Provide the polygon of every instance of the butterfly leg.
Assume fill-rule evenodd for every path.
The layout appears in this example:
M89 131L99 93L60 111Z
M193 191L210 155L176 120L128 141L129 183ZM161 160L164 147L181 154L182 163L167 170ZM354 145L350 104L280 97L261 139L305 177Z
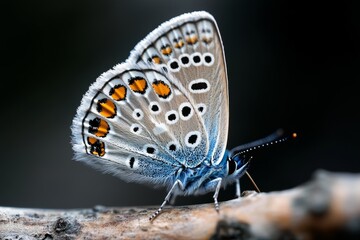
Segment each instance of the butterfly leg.
M239 198L241 197L241 192L240 179L237 179L236 184L236 197Z
M153 213L149 219L151 221L159 215L163 208L166 204L167 203L168 203L172 195L172 193L177 185L183 190L184 189L182 184L180 180L176 180L175 182L166 196L163 202L157 211Z
M223 178L218 178L214 180L213 179L213 183L217 183L214 195L213 196L215 208L218 213L219 211L219 207L218 200L217 200L221 185L222 179Z

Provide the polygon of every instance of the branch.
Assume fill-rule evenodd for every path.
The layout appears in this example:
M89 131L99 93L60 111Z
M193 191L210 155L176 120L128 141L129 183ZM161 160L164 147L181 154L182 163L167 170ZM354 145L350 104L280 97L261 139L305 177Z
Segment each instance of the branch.
M166 208L154 221L150 222L149 217L158 207L134 208L116 208L96 207L92 209L68 210L25 209L0 207L0 239L124 239L134 238L139 239L256 239L260 238L273 239L360 239L360 174L343 174L318 171L312 181L296 188L284 191L258 194L251 192L245 197L220 203L220 213L215 212L213 204L206 204Z

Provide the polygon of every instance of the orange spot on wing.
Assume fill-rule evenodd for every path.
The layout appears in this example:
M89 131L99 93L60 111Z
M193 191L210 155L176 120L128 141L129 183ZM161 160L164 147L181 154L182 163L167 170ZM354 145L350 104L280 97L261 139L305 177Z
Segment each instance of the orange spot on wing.
M92 137L88 137L87 140L90 145L90 153L97 156L101 157L105 155L105 143L104 143L97 139Z
M100 124L96 133L95 134L96 136L101 137L105 137L109 131L110 128L108 123L104 120L102 120L101 119Z
M110 100L105 98L98 101L97 109L99 113L103 116L107 118L113 118L116 114L116 107L114 103Z
M172 48L168 45L161 47L161 52L162 54L167 56L171 54L172 52Z
M94 155L100 156L100 157L104 156L105 152L105 145L104 143L99 141L98 144L92 145L91 148L91 153Z
M189 45L193 45L197 43L198 41L198 37L197 36L193 36L191 37L186 37L186 41Z
M87 138L88 144L92 145L96 143L97 139L92 137L89 137Z
M110 129L110 127L108 123L104 120L97 117L89 121L89 130L88 128L89 133L96 135L98 137L105 137L108 133Z
M174 47L180 49L178 48L182 48L184 45L184 41L182 40L180 40L174 43Z
M156 80L152 85L153 88L156 94L160 97L165 99L170 96L171 92L171 90L169 86L164 82L160 80Z
M145 79L141 77L136 77L129 80L129 86L132 91L143 94L145 93L147 87L147 83Z
M205 44L209 44L214 40L210 37L203 37L202 40Z
M125 86L121 85L117 85L110 89L109 95L115 100L118 101L125 100L126 96L126 94L127 90Z
M162 62L160 57L158 56L153 56L152 59L153 63L157 64L161 64Z
M97 139L92 137L88 137L87 140L90 145L90 153L94 155L99 156L101 157L105 155L105 146L104 142L101 141Z

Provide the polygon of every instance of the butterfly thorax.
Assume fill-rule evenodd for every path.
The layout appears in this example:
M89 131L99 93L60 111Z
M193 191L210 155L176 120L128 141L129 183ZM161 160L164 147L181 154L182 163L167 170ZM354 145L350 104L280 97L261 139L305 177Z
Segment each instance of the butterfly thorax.
M184 189L178 192L185 195L197 195L204 194L208 192L212 192L216 187L215 181L221 177L224 186L230 183L234 182L242 176L245 172L248 166L247 162L244 158L238 157L235 159L230 159L228 151L226 151L221 161L218 165L213 165L206 162L202 163L196 167L190 168L184 166L178 170L173 181L180 180L182 184Z

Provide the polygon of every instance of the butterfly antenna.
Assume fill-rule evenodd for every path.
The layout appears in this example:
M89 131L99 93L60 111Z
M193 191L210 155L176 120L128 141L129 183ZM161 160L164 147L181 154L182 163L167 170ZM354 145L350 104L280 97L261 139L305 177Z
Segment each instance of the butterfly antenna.
M247 176L250 180L256 189L259 194L261 192L257 185L251 176L248 171L245 171L245 172Z
M278 130L274 133L264 138L245 144L239 146L231 150L230 153L231 158L235 158L236 156L244 154L254 150L269 146L275 144L280 143L286 141L290 139L294 139L297 137L297 133L293 133L287 136L280 138L283 134L283 130L279 129L281 130Z

